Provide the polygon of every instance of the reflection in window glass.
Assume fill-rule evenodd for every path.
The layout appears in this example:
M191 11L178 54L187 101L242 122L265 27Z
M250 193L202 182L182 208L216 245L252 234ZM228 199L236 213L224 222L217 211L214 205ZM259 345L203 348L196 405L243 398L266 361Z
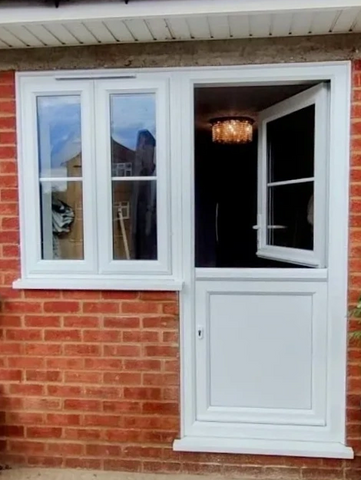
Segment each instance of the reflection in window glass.
M314 176L314 158L315 104L275 120L271 121L267 125L268 161L268 182L275 182L305 178L309 178Z
M155 149L156 139L155 94L112 94L110 98L111 126L111 153L112 177L133 176L156 176L156 170Z
M112 214L113 222L113 260L157 260L157 223L156 200L156 180L144 181L112 181L112 200L113 210Z
M270 187L268 187L268 239L267 244L271 245L308 250L313 250L313 200L314 186L313 182L306 182Z
M63 182L42 182L40 190L41 202L41 223L42 245L42 259L47 260L80 260L84 258L83 237L83 213L82 190L82 183L78 181L65 181Z
M81 107L79 95L70 95L66 96L37 96L38 147L39 155L39 169L41 177L82 177L81 140Z

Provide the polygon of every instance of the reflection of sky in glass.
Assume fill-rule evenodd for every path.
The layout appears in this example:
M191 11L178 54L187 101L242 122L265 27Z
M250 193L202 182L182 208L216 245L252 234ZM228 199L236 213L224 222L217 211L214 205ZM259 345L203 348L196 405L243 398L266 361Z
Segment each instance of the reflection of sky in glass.
M39 146L40 166L41 174L46 176L65 175L64 167L62 168L63 163L79 154L81 150L81 123L80 96L43 96L37 98Z
M40 169L42 176L54 176L67 175L63 164L77 155L81 152L81 118L80 97L76 95L66 96L42 96L37 98L39 143ZM155 99L154 94L124 94L111 96L111 135L115 141L133 150L136 148L137 137L140 130L148 130L155 137Z
M155 101L154 94L125 94L121 95L111 95L111 135L115 141L130 149L135 150L139 131L144 130L148 130L155 138Z

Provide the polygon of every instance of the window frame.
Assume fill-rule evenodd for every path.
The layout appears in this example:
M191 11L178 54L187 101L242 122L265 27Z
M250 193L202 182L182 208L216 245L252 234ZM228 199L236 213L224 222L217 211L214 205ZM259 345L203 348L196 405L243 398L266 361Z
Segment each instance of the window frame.
M259 114L258 163L258 177L257 248L257 257L314 268L324 268L326 264L327 225L326 220L327 194L327 165L329 121L329 87L323 82L312 87L296 95L266 109ZM268 193L269 183L277 183L268 181L268 162L267 129L268 123L312 105L315 105L314 157L314 173L313 177L314 191L314 250L306 250L295 248L272 245L268 244ZM287 180L281 183L287 184Z
M171 259L170 243L167 233L169 229L169 209L170 203L168 186L169 182L168 161L170 148L168 139L169 111L167 107L167 97L169 97L168 80L150 79L143 80L125 79L120 82L113 79L96 81L95 86L95 104L99 106L96 118L96 157L100 158L105 155L108 160L105 165L96 162L98 191L106 193L98 195L97 203L98 213L98 234L99 242L102 237L102 232L108 232L112 234L106 238L107 248L99 250L99 274L115 274L120 268L123 273L137 273L142 275L157 274L169 274ZM148 94L148 93L155 94L156 132L156 159L157 225L157 260L114 260L112 255L113 251L112 210L112 184L110 132L110 95ZM123 181L131 181L132 176L125 176Z
M169 124L170 100L169 76L141 75L114 78L105 76L100 79L91 76L77 78L73 75L62 75L43 73L17 73L17 115L20 218L21 278L13 283L15 288L124 289L139 289L180 290L182 283L176 277L171 253L172 243L172 206L170 200L171 181L170 176L170 141L171 129ZM110 156L104 163L104 148L110 149L110 136L107 138L95 133L102 122L103 128L110 123L110 118L104 118L106 105L99 105L99 84L114 88L114 93L128 92L132 93L150 91L156 93L157 146L159 134L162 138L162 154L157 154L157 220L158 260L114 260L110 262L112 251L108 249L105 256L101 240L104 235L104 213L98 204L105 205L107 201L102 193L104 185L111 185L111 178L105 179L104 170L111 172ZM38 154L37 96L81 95L81 116L84 256L84 260L42 260L41 234L40 178ZM112 243L112 230L107 233L108 245ZM107 190L108 202L111 197L111 191Z
M83 224L83 239L95 237L95 219L91 212L94 211L95 197L91 194L95 187L92 172L94 165L94 149L91 134L91 97L90 82L81 81L74 84L68 83L56 84L54 80L50 81L39 78L23 79L17 100L18 110L18 136L19 140L18 151L20 209L21 249L22 276L27 277L33 274L57 274L61 275L80 274L92 274L96 272L96 264L95 251L90 242L84 241L84 260L42 260L41 245L41 220L39 155L37 113L37 96L55 96L80 95L81 105L82 176ZM54 184L58 179L54 177Z

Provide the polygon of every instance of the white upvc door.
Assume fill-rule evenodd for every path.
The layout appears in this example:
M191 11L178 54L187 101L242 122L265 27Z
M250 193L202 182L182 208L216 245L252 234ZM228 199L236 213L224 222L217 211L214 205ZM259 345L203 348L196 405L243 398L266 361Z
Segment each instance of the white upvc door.
M347 202L348 181L349 75L348 65L264 66L185 73L179 80L179 102L182 125L182 222L183 271L185 284L181 299L182 367L182 437L174 443L175 450L239 453L258 453L288 455L352 458L352 450L345 445L346 292ZM198 268L195 262L194 89L203 86L223 86L298 84L310 80L314 86L260 113L258 142L258 213L254 228L258 230L257 257L266 259L271 268ZM291 177L287 172L287 153L277 147L281 136L287 134L287 128L303 120L309 122L307 132L299 131L302 148L308 149L310 162ZM300 240L295 236L292 215L293 202L302 197L302 209L294 207L309 225L309 232ZM281 215L278 206L285 203L289 205L286 215ZM286 167L281 175L279 165Z
M253 437L263 438L267 435L285 440L291 435L303 441L308 438L309 432L302 429L309 426L315 438L323 434L319 428L326 425L327 316L327 268L297 268L298 264L316 267L326 267L322 261L326 236L324 218L325 214L326 152L328 124L327 111L327 86L320 84L269 108L259 114L258 155L258 256L274 260L274 266L267 270L279 274L277 278L244 279L242 268L195 268L195 316L197 324L196 358L197 422L229 424L234 431L244 431L254 428ZM299 209L299 201L304 206L303 213L307 218L307 205L315 204L315 215L309 230L309 239L299 239L294 231L292 222ZM235 205L234 229L241 220L242 205ZM283 430L266 432L270 425L292 427L294 431ZM285 136L296 132L298 138L295 146L286 141ZM288 281L289 269L283 266L290 261L294 277L292 282ZM303 163L289 174L289 162ZM285 203L292 206L284 212ZM297 148L306 151L293 152Z

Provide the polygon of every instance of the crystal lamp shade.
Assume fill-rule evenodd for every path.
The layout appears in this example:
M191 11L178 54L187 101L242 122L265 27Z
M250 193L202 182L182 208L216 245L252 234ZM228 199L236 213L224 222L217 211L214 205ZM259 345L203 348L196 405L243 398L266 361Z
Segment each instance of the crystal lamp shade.
M253 135L253 125L254 123L253 119L246 117L224 117L220 118L217 118L210 120L212 127L212 139L214 143L233 144L244 144L252 141Z

